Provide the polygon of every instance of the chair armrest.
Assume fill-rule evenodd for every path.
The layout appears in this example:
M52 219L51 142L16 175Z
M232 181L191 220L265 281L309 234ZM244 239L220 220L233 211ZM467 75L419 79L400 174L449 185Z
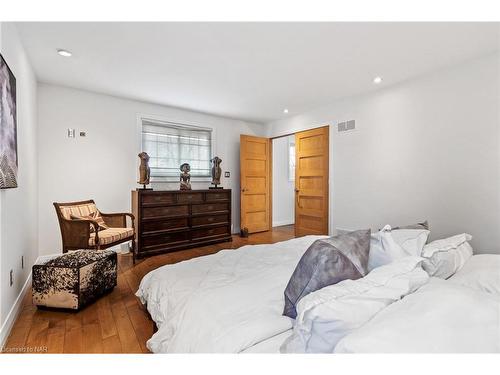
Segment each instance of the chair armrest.
M88 248L88 245L91 233L90 228L92 225L94 228L96 245L99 240L98 236L99 226L97 222L93 220L87 219L61 219L61 226L63 235L63 239L66 246Z
M134 227L134 223L135 217L133 214L129 213L104 213L100 212L101 215L104 221L108 226L116 228L126 228L127 226L126 217L130 217L132 223L131 227Z

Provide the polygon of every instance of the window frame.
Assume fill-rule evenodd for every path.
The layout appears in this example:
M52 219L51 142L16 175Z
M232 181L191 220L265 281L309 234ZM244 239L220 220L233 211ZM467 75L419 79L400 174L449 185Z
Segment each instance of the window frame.
M216 154L216 129L212 126L203 126L197 123L190 121L189 122L182 119L176 118L173 116L168 118L164 116L145 114L138 113L137 116L137 135L138 147L137 145L138 154L143 151L142 146L142 130L143 120L148 120L167 124L171 124L181 128L211 131L211 154L210 158L213 158ZM172 183L179 182L180 170L178 178L173 176L157 177L151 176L150 183ZM211 182L212 180L211 176L191 176L191 182ZM136 159L136 181L139 177L139 168L140 162L138 156Z

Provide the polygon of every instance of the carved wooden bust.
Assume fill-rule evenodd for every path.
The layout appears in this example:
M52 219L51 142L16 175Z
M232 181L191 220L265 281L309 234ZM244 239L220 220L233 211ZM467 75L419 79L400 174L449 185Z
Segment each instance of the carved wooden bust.
M217 188L217 185L220 185L221 173L221 169L220 165L222 161L218 156L215 156L211 161L213 164L211 172L212 176L212 184L216 186Z
M146 152L142 152L137 155L140 159L139 174L139 179L138 183L143 185L145 186L149 184L150 182L150 173L149 160L149 156Z
M190 177L190 165L187 163L183 163L180 167L181 172L180 177L180 190L191 190Z

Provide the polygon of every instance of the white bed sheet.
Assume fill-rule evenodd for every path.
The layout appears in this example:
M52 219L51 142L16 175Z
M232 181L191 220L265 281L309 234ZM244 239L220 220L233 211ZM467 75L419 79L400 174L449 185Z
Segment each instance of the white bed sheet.
M244 246L236 250L225 250L215 254L197 258L171 265L164 266L147 274L141 282L137 295L146 304L152 318L157 325L158 330L147 343L147 347L154 353L223 352L238 353L268 339L276 337L292 328L292 319L282 315L284 304L283 293L291 275L302 255L314 241L327 236L307 236L273 244Z

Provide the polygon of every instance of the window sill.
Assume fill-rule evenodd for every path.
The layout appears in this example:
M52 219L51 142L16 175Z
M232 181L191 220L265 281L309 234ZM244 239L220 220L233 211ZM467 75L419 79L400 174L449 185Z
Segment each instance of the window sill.
M151 178L151 183L159 184L164 183L180 183L180 182L179 178L172 178L166 177L164 178ZM212 178L210 177L191 177L190 183L204 182L212 182Z

